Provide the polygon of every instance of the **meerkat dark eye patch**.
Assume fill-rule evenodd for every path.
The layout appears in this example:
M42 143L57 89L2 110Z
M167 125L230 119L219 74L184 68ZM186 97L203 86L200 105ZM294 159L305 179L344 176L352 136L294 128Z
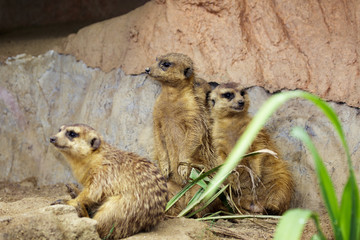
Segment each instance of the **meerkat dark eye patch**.
M223 98L227 98L225 99L231 100L235 97L234 93L228 92L221 94L222 99Z
M159 67L164 71L165 71L173 64L171 62L167 61L162 61L159 63Z
M247 93L246 92L245 90L241 90L240 93L241 96L243 96Z
M66 132L66 136L71 140L74 138L78 137L79 135L79 134L72 130Z

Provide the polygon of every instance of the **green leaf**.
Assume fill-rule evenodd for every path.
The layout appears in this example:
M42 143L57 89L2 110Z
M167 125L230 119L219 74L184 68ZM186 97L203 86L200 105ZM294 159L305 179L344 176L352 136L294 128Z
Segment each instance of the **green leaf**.
M229 185L227 185L225 186L215 194L200 208L187 216L187 217L191 217L197 213L203 210L204 209L214 201L223 191L227 189Z
M306 131L299 127L297 127L292 130L292 135L300 139L307 147L310 151L313 157L315 164L315 169L319 184L322 195L332 223L335 235L338 240L342 238L341 230L339 224L339 216L340 218L339 207L336 195L335 190L330 177L323 162L316 149L312 141Z
M307 221L311 218L313 219L317 228L318 232L318 239L324 240L326 239L323 234L320 227L318 218L316 214L309 210L299 209L293 209L288 211L282 216L276 229L274 240L296 240L301 238L303 230Z
M198 199L204 191L203 187L202 189L201 187L194 195L191 199L188 204L190 204Z
M350 175L348 180L344 188L343 195L342 194L340 217L339 222L341 230L343 235L343 239L359 239L359 234L360 224L359 217L360 217L359 206L360 202L359 197L359 192L354 175Z
M193 168L192 168L189 178L193 180L194 180L200 176L200 172L197 169ZM205 177L205 178L197 182L198 185L204 189L208 188L207 187L207 185L205 181L203 180L207 180L209 183L210 179L207 177Z
M222 165L220 165L212 169L207 172L202 174L198 177L192 181L187 184L183 189L170 200L167 204L165 211L167 211L183 196L187 191L201 180L205 178L218 170ZM199 203L201 201L197 200L193 202L192 205L195 204L195 205ZM192 210L190 209L192 208L188 209L190 207L187 207L188 211Z

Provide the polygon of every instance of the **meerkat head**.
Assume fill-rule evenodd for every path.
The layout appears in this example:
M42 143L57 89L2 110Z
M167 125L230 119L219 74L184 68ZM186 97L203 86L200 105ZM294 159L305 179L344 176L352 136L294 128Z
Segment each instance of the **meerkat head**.
M248 95L246 89L242 88L239 84L235 83L224 83L226 84L221 84L216 87L211 92L209 98L209 104L211 108L211 113L217 116L223 116L236 115L240 114L247 113L249 106L249 102Z
M178 53L171 53L164 55L157 58L157 62L152 66L145 69L146 73L156 80L164 84L175 86L192 83L193 79L193 63L191 59L186 55Z
M83 158L91 154L99 148L101 144L102 140L101 136L92 128L84 124L75 124L73 125L65 125L61 126L58 133L50 138L50 142L62 153L67 157L78 159Z

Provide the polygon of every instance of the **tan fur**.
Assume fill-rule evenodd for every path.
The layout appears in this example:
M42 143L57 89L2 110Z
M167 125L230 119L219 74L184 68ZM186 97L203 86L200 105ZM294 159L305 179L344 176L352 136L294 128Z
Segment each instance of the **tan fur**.
M160 221L163 219L165 206L167 202L167 189L165 180L153 163L133 153L121 151L113 147L104 141L102 137L92 128L86 125L80 124L74 125L65 125L61 127L59 133L50 138L50 142L54 144L65 157L70 164L74 175L83 188L80 193L68 186L69 190L75 198L70 200L59 200L55 203L64 203L75 207L80 216L89 216L98 221L97 229L101 238L106 237L114 226L114 230L110 237L112 239L116 239L126 237L141 231L148 231ZM76 134L76 137L71 137L72 132Z
M182 186L187 182L191 167L201 168L208 170L215 166L215 159L208 127L209 123L209 118L206 106L206 94L210 89L205 80L201 79L195 77L193 63L191 59L186 55L175 53L172 53L159 57L156 63L145 71L154 79L160 82L162 86L162 90L156 101L153 112L154 126L154 157L158 162L163 175L168 179Z
M261 154L244 158L236 169L236 171L229 176L228 180L230 183L235 203L238 207L251 213L276 214L280 214L288 209L293 191L293 181L292 176L285 161L268 154ZM211 107L211 117L213 121L212 134L216 151L220 161L224 162L240 136L242 135L252 118L248 114L248 110L250 102L246 92L240 85L233 83L221 84L211 92L209 100ZM271 140L265 129L262 129L250 147L249 152L265 149L269 149L278 153L277 149Z

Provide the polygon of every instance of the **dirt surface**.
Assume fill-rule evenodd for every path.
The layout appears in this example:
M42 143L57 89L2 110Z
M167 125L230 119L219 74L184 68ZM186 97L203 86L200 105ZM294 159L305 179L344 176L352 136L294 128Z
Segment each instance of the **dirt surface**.
M68 198L65 185L60 184L38 187L35 179L31 178L18 183L12 183L0 182L0 239L11 239L6 237L7 228L16 229L25 229L26 239L36 232L36 237L41 236L46 240L48 235L53 237L58 235L57 230L43 228L37 224L42 225L53 218L41 215L36 217L36 223L31 229L28 229L29 221L33 224L32 220L32 215L37 215L40 210L49 207L50 203L60 198ZM146 233L140 233L130 237L129 239L166 239L170 238L175 239L272 239L276 228L277 219L246 219L230 221L228 220L222 220L206 223L192 219L178 218L171 218L169 217L150 232ZM310 237L315 231L315 227L311 224L305 229L303 239L310 239ZM326 224L325 216L320 218L323 225L324 232L327 236L331 236L330 224ZM91 233L91 239L98 239L97 234ZM74 214L69 217L75 221L79 218ZM16 235L17 238L22 239L23 235ZM19 217L27 215L24 221L24 217ZM41 233L38 231L46 231Z

